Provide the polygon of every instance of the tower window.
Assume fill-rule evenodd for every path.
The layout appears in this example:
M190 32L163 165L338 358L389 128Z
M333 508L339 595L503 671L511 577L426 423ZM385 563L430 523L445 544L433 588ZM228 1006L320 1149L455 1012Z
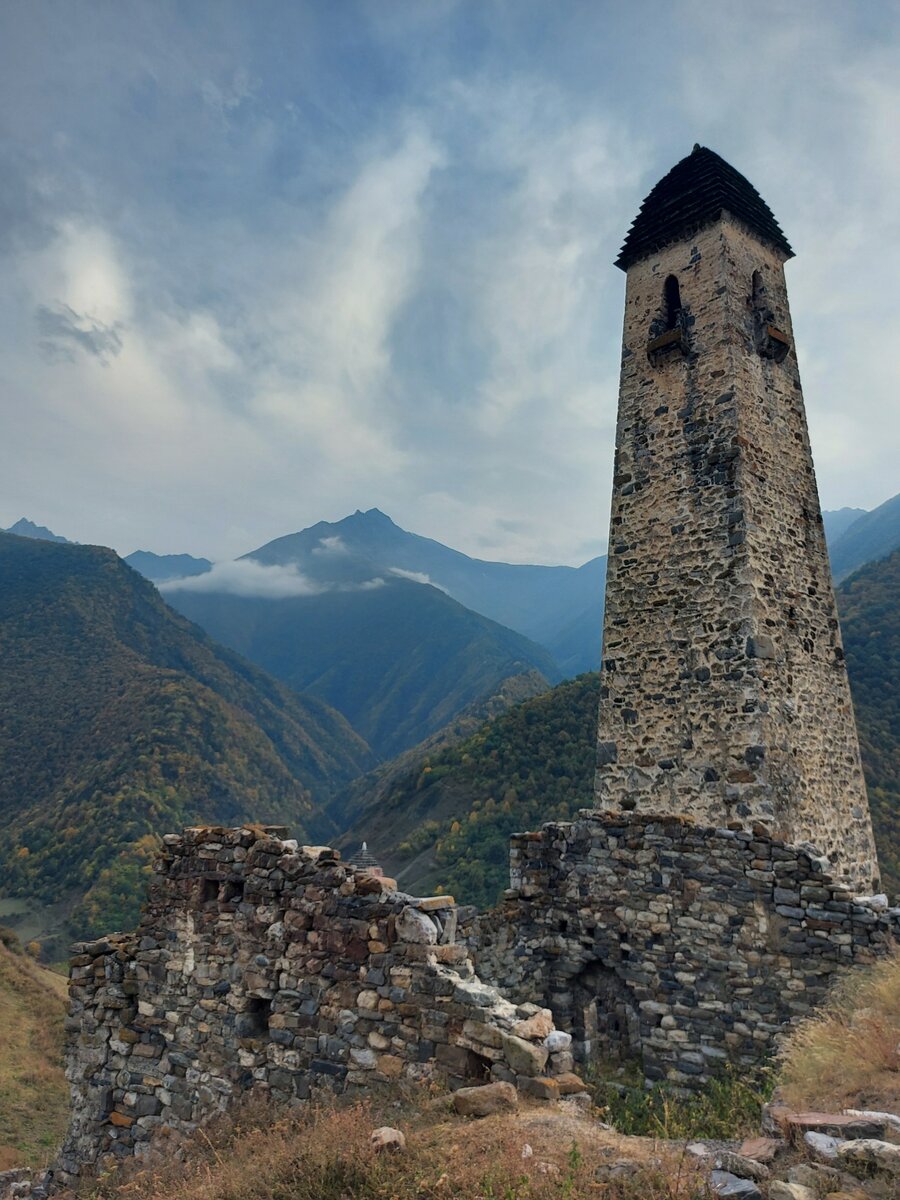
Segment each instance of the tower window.
M650 362L655 367L689 353L686 334L686 313L682 306L679 283L676 275L670 275L665 279L660 307L650 326L650 338L647 349Z
M666 279L664 284L663 305L666 330L673 330L678 326L682 308L679 284L676 276L670 274Z
M765 302L766 290L762 282L762 278L759 270L754 270L751 279L751 304L755 312L765 309Z
M757 351L762 357L772 359L779 363L785 359L790 349L790 340L775 324L775 314L769 302L766 288L759 270L754 270L751 279L751 293L750 302L753 319L753 331Z

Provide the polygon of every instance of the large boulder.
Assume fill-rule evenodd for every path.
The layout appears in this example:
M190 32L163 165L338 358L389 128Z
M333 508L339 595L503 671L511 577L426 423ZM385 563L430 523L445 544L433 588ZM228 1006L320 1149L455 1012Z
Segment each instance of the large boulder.
M716 1166L721 1169L743 1178L750 1179L758 1182L768 1179L770 1174L768 1167L753 1158L747 1157L731 1150L723 1149L716 1154Z
M522 1039L544 1041L553 1030L553 1020L551 1011L547 1009L542 1009L527 1018L516 1023L513 1028L514 1035Z
M514 1035L506 1035L503 1039L503 1049L506 1060L513 1071L518 1075L529 1076L538 1076L542 1074L550 1054L544 1045L538 1045Z
M463 1087L454 1092L452 1101L455 1111L460 1115L480 1118L503 1112L514 1111L518 1105L518 1096L514 1086L507 1082L495 1082L480 1086Z
M370 1134L370 1143L375 1151L401 1151L405 1149L406 1143L405 1135L398 1129L391 1127L379 1127Z
M789 1134L796 1139L810 1131L844 1139L882 1138L886 1127L885 1121L874 1114L864 1117L859 1117L848 1114L838 1114L823 1112L809 1111L791 1113L786 1117L785 1124Z
M724 1200L763 1200L763 1195L756 1183L748 1179L742 1179L729 1172L715 1169L710 1175L710 1184L713 1195Z
M436 945L438 938L437 927L429 916L415 908L407 906L401 912L396 922L396 932L400 941L419 944Z
M768 1200L818 1200L818 1193L812 1189L800 1184L781 1181L773 1181L769 1188Z
M900 1145L872 1138L845 1141L837 1147L837 1156L840 1163L846 1170L863 1177L876 1173L882 1173L900 1178Z

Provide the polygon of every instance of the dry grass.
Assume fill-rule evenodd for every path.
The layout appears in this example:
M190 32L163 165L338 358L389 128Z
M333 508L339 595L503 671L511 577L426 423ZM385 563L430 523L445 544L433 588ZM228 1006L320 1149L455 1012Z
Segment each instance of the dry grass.
M68 1121L68 1090L63 1073L62 1054L66 983L64 979L0 944L0 1170L23 1165L43 1166L49 1161L62 1138Z
M709 1195L705 1181L680 1150L674 1154L649 1139L629 1138L600 1129L596 1119L552 1106L530 1106L517 1113L470 1121L452 1115L441 1101L419 1110L397 1101L368 1101L276 1115L264 1106L249 1107L230 1124L200 1135L188 1149L187 1161L152 1171L111 1178L83 1191L81 1200L131 1200L151 1196L156 1200L552 1200L701 1200ZM368 1143L371 1130L386 1123L401 1129L408 1140L405 1152L375 1154ZM637 1164L637 1173L626 1179L603 1179L604 1169L623 1159Z
M797 1108L832 1106L897 1111L900 1104L900 951L869 968L852 971L837 986L824 1009L792 1031L781 1052L782 1067L781 1092L786 1102Z

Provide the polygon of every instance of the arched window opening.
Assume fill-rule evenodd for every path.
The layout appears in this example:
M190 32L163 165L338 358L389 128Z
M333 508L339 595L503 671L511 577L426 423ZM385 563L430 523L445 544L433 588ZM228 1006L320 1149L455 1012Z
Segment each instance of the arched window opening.
M680 320L682 307L679 284L676 275L669 275L666 279L664 284L663 305L666 330L674 330L678 325Z

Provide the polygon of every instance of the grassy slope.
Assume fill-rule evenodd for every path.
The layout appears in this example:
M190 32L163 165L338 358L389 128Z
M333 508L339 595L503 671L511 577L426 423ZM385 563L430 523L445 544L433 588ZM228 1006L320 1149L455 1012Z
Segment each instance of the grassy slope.
M825 1008L793 1031L782 1050L782 1089L785 1100L799 1110L830 1106L836 1111L847 1108L897 1112L900 1100L900 954L895 950L893 956L868 969L850 972L832 994Z
M220 648L163 603L155 588L106 549L46 543L0 534L0 874L7 894L85 902L76 916L80 929L123 927L134 921L156 835L194 821L231 824L244 819L284 821L304 837L314 816L313 803L372 764L371 752L340 716L315 699L302 699L231 652Z
M65 1009L66 982L61 976L40 967L22 954L13 953L0 941L0 1121L0 1170L23 1165L45 1165L60 1142L68 1120L68 1091L62 1069L63 1022Z
M562 1106L526 1105L520 1111L471 1120L454 1116L446 1103L419 1088L411 1095L391 1092L364 1102L277 1114L258 1108L239 1116L235 1126L211 1130L209 1138L196 1138L185 1161L160 1170L137 1170L130 1179L112 1177L85 1198L111 1200L150 1195L156 1200L351 1200L589 1200L710 1200L697 1168L697 1161L680 1147L666 1148L648 1138L624 1138L600 1123L593 1116L567 1111ZM385 1125L401 1129L407 1147L399 1153L375 1153L370 1144L371 1130ZM612 1161L636 1163L637 1173L630 1179L598 1184L594 1176ZM522 1157L526 1143L532 1152Z

